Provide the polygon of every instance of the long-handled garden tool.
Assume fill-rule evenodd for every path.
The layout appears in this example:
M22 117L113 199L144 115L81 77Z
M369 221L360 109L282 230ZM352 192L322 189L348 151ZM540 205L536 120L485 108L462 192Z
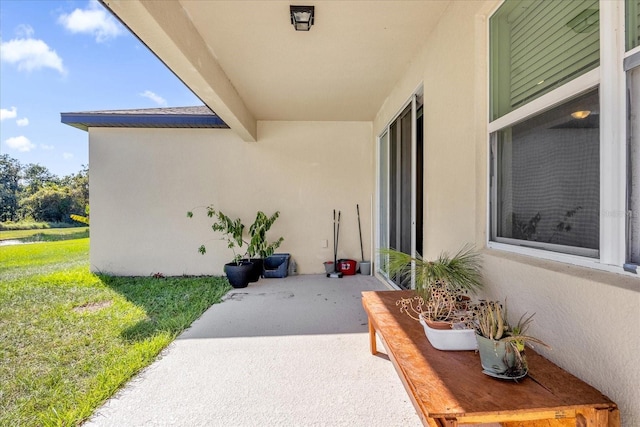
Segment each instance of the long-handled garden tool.
M363 242L362 239L361 224L359 208L359 204L357 204L357 211L358 223L359 233L361 252L361 261L364 261Z
M337 271L337 256L339 236L340 223L341 211L338 211L337 220L336 217L336 212L335 208L333 212L334 226L333 234L334 242L334 270L332 273L328 273L326 277L335 278L342 278L343 274L341 271Z

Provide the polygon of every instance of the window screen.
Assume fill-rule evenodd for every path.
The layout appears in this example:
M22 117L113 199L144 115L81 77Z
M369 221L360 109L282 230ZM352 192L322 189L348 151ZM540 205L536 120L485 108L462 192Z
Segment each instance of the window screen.
M640 66L628 72L629 100L630 113L629 114L629 154L628 211L630 212L627 225L629 246L628 251L628 260L636 265L640 265Z
M626 0L626 49L630 50L640 45L640 0Z
M599 63L599 0L576 1L568 0L547 1L539 0L532 1L506 0L500 8L490 19L491 115L494 120L586 72L596 68Z
M494 144L493 163L495 190L492 200L494 216L493 240L587 256L598 256L599 240L599 98L596 90L553 109L520 123L501 130L493 135L498 141Z

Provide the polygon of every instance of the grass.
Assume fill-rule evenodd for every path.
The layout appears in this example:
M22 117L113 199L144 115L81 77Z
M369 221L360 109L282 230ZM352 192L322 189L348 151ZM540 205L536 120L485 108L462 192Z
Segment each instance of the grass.
M0 425L77 425L88 418L99 405L112 395L130 378L153 361L159 353L212 304L218 302L229 289L228 282L223 278L199 277L158 278L148 277L115 277L91 274L88 267L89 238L56 242L0 247L0 332Z
M38 222L30 220L22 220L15 222L0 222L0 231L9 230L20 230L41 229L64 228L72 228L80 226L78 223L58 222Z
M89 227L72 227L68 228L60 228L44 229L12 230L6 230L0 231L0 241L7 240L19 240L23 242L57 241L62 240L77 239L85 237L89 237Z

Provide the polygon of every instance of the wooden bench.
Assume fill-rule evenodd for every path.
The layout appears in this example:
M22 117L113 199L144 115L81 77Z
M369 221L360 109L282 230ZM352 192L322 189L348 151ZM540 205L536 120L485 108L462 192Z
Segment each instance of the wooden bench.
M420 324L399 310L396 301L401 298L413 297L414 291L383 291L379 292L362 292L362 302L369 319L370 349L372 354L376 354L376 332L380 338L424 426L456 426L460 424L500 423L504 426L513 427L520 426L539 427L543 426L616 427L620 425L619 412L615 403L595 389L528 348L527 357L529 365L529 375L517 382L496 379L483 374L478 354L473 351L442 351L434 349L428 341Z

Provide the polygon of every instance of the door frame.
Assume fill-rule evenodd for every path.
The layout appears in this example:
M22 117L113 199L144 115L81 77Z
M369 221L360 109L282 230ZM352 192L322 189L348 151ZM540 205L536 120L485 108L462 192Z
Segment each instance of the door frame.
M417 254L416 244L417 240L417 209L418 193L417 173L418 163L417 135L418 109L422 107L423 85L421 84L401 106L395 115L387 123L378 134L376 141L376 208L377 215L375 248L380 249L383 239L382 233L386 233L386 241L389 242L389 220L392 208L388 202L388 196L391 190L389 183L390 179L389 151L391 126L401 117L407 108L411 107L411 210L410 220L411 226L411 234L410 255L414 258ZM381 277L394 288L401 289L383 270L384 264L378 251L376 250L375 273ZM386 166L387 176L383 178L381 164L382 144L386 134L387 149L387 168ZM387 198L387 204L383 206L381 181L386 178ZM380 213L385 209L386 226L384 231ZM410 285L411 289L415 289L415 276L412 272Z

